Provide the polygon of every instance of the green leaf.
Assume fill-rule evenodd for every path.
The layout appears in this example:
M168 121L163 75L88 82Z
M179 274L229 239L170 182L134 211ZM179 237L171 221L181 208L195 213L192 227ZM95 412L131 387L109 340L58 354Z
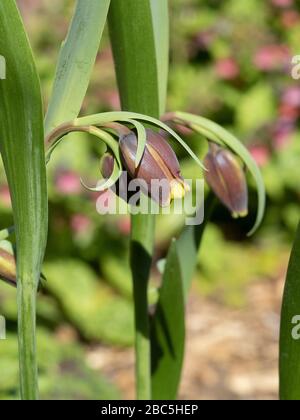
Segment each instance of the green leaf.
M73 119L79 114L88 86L106 21L110 0L77 0L75 12L72 21L67 37L62 46L58 62L52 96L50 102L45 122L45 130L47 134L57 126L66 121Z
M280 345L280 398L283 400L300 400L300 339L299 335L300 313L300 231L300 224L299 226L289 264L286 281L282 307L281 320Z
M19 343L21 384L21 394L24 399L35 399L37 395L37 376L35 338L35 309L36 291L40 276L40 272L46 244L47 230L47 196L42 105L39 81L32 54L15 1L11 0L0 2L0 54L5 57L7 70L5 80L0 81L0 139L1 153L10 189L16 233L17 258Z
M122 0L113 0L109 10L109 22L110 36L112 44L117 77L121 100L123 110L139 112L156 117L159 117L159 92L155 43L151 10L150 0L128 0L125 2Z
M152 399L174 400L176 397L181 375L184 354L185 332L184 317L185 319L184 294L180 264L176 242L174 241L170 247L167 259L158 301L155 314L151 322L152 378Z
M266 196L264 182L260 171L256 163L244 145L234 136L221 126L205 118L191 114L180 112L176 112L175 117L182 121L188 122L192 125L193 129L213 141L217 139L235 152L244 162L254 179L256 183L258 195L258 209L255 223L249 235L253 234L257 230L260 225L264 215L265 209Z
M86 185L82 179L81 180L81 184L88 190L94 192L102 192L114 186L120 177L122 173L122 169L119 165L117 161L115 161L113 171L110 177L95 187L90 187Z
M142 159L146 145L147 135L145 127L139 122L137 121L132 120L128 120L128 122L130 122L133 124L137 131L138 142L136 156L135 162L135 166L137 169Z
M186 302L190 290L192 279L196 266L200 247L205 229L209 220L215 204L216 199L213 193L211 193L206 197L205 204L205 218L202 224L190 226L185 226L182 232L176 242L177 247L178 251L178 255L182 277L183 286L184 290L184 297Z
M158 75L160 114L161 116L165 111L166 106L167 88L168 79L169 61L169 21L168 0L150 0L150 4L152 17L153 27L155 43L156 54L157 74Z
M196 266L199 248L202 240L204 231L214 206L215 198L213 194L209 194L206 200L206 206L205 219L201 225L191 226L186 226L177 240L173 242L169 251L167 259L162 264L164 273L163 278L162 287L160 291L157 310L153 319L151 343L152 343L152 358L153 374L152 391L154 399L176 399L177 392L180 381L180 377L184 353L184 309L190 288L193 275ZM165 322L166 317L164 313L168 313L169 321Z
M49 148L46 155L46 162L49 162L54 151L59 146L62 141L70 132L79 131L85 132L90 134L94 136L103 141L113 154L115 159L115 164L111 176L101 185L94 187L90 187L85 184L81 178L82 185L87 189L94 192L100 192L112 187L118 180L122 173L122 166L118 142L116 141L114 137L107 132L98 128L94 126L86 127L79 127L75 128L67 124L63 124L56 129L52 131L46 140L46 144L48 144Z
M11 227L0 231L0 241L4 240L10 237L10 236L14 231L14 226Z

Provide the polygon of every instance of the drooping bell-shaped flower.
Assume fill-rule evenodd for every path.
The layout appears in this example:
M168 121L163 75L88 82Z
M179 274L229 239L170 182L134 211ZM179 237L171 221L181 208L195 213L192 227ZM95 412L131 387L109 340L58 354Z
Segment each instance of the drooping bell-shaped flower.
M235 155L228 150L221 147L214 143L210 143L208 152L205 158L204 163L207 169L205 173L205 178L210 187L223 204L228 208L234 217L243 217L247 215L248 211L248 191L246 179L244 171Z
M186 192L189 191L189 187L184 181L181 175L180 167L175 153L171 147L161 135L147 128L146 132L147 136L145 150L139 166L136 169L135 165L138 141L134 132L121 136L119 142L122 162L128 175L128 182L134 181L141 190L161 206L168 206L174 198L183 198ZM102 161L101 170L104 177L107 178L111 175L114 163L114 157L106 155ZM121 176L117 184L117 194L122 197L121 187L125 188ZM128 196L130 199L130 190Z

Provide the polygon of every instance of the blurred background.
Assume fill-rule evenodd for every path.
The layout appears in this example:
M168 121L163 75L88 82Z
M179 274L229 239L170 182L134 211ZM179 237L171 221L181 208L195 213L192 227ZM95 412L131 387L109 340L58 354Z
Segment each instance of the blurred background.
M299 217L300 179L300 135L299 126L300 104L300 82L291 77L291 57L300 53L300 6L296 0L170 0L171 22L171 41L168 110L185 110L211 118L236 134L247 146L261 168L267 188L267 213L260 231L250 239L245 236L254 220L256 208L256 192L250 181L250 216L236 222L221 205L217 206L206 232L187 309L187 343L184 373L179 397L185 399L276 399L278 391L277 368L280 303L285 273L292 240ZM134 398L133 355L133 312L128 256L129 216L100 216L96 211L97 194L88 192L80 185L80 177L90 184L96 183L99 177L99 157L103 151L102 145L82 135L72 135L57 150L49 166L50 223L48 248L43 271L47 279L39 292L38 303L38 330L41 392L43 398L66 399ZM74 3L70 0L18 0L34 51L41 80L45 106L50 95L59 47L66 34ZM17 398L18 376L16 321L16 291L4 283L0 287L0 314L7 318L8 338L0 344L1 375L0 384L0 399ZM107 32L104 37L82 113L116 110L120 108ZM171 238L180 232L183 222L182 217L159 217L152 281L156 282L159 277L155 262L165 256ZM12 218L9 193L1 163L0 170L0 228L11 226ZM178 148L183 174L192 179L198 170L190 159ZM199 155L203 155L203 139L192 136L186 138Z

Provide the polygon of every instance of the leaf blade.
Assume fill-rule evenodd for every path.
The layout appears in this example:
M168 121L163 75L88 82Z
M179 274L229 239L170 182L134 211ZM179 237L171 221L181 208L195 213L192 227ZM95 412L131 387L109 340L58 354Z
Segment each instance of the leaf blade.
M39 81L31 49L15 1L0 2L0 53L5 57L7 66L6 79L0 82L0 96L1 100L0 117L0 137L1 153L11 194L13 213L15 225L17 253L18 314L19 350L20 364L21 394L23 399L36 399L38 395L37 386L37 375L35 335L35 306L36 292L40 276L41 266L45 250L47 234L47 218L48 212L44 142L42 103Z
M293 329L297 324L292 322L298 315L298 325L300 321L300 290L299 286L300 278L300 224L299 224L288 268L282 307L280 334L280 398L283 400L300 400L300 340L292 335Z
M173 241L169 250L164 271L162 284L155 314L151 320L151 339L152 361L152 395L153 399L174 400L176 397L180 380L184 356L185 334L185 315L184 294L181 270L176 241Z
M73 119L79 114L88 86L93 66L95 61L105 24L110 3L110 0L77 0L75 11L66 39L63 44L59 57L58 62L53 90L47 113L45 120L45 130L47 135L53 129L64 122Z
M159 110L161 115L165 112L167 95L168 74L169 66L169 19L168 0L150 0L150 4L152 17L154 36L155 41L157 68L159 91Z
M122 109L129 111L136 111L157 117L159 116L159 91L157 69L157 62L151 9L149 0L140 0L137 2L134 0L129 0L125 2L122 0L114 0L111 4L109 12L109 24L110 36L113 49L117 78L121 99Z

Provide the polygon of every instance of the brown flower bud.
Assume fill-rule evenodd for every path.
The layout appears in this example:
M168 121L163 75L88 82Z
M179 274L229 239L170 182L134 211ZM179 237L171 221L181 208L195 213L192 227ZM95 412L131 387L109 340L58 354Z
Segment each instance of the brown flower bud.
M141 190L146 193L161 206L168 206L173 199L178 198L182 198L189 189L188 185L184 181L181 175L178 161L174 151L164 138L159 134L147 128L147 137L145 150L141 161L137 169L135 166L135 160L137 149L137 137L133 132L120 138L120 147L123 163L129 175L132 179L141 181L140 186ZM158 185L162 185L162 188L157 188ZM158 182L155 185L154 181Z
M105 179L109 179L113 172L115 161L114 157L111 154L107 153L106 153L101 160L100 166L100 170L102 175Z
M16 286L17 281L16 280L16 264L14 255L11 254L5 250L1 248L0 249L0 279L14 286Z
M207 169L205 173L205 179L211 188L220 200L230 211L234 217L243 217L247 215L248 211L248 189L244 171L235 156L229 150L225 149L214 143L210 143L209 151L205 158L204 163Z

